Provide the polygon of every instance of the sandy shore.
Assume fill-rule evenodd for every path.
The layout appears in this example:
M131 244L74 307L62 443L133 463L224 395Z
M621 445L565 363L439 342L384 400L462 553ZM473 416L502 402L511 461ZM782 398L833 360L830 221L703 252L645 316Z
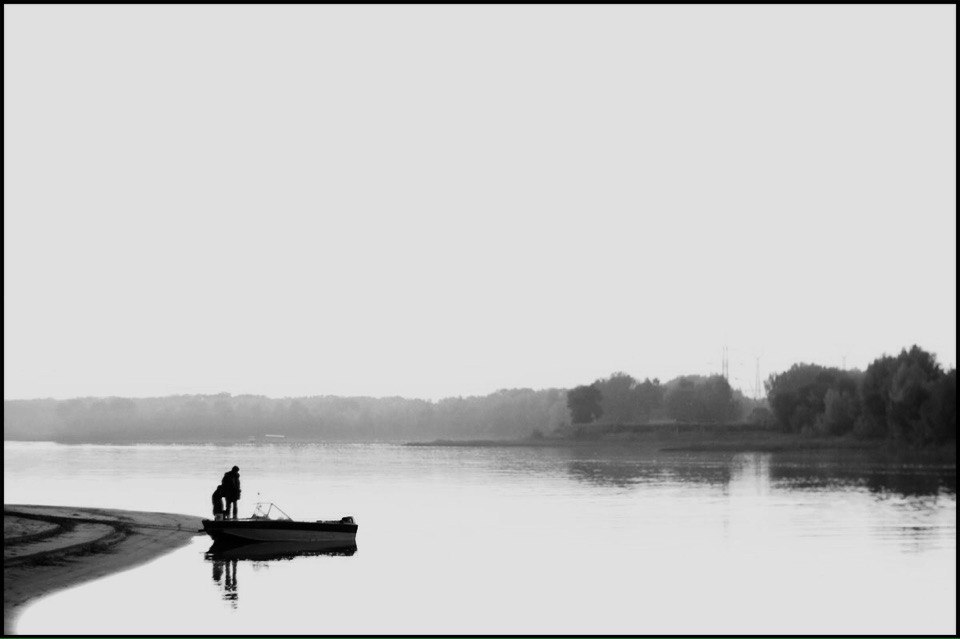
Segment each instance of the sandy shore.
M14 634L16 616L33 599L61 589L142 564L189 542L201 527L201 517L175 514L102 509L4 504L4 635Z

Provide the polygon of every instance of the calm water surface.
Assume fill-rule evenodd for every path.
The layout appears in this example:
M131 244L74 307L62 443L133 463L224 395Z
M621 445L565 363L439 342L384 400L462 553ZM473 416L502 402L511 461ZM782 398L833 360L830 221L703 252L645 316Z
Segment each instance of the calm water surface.
M702 454L651 454L605 449L443 448L372 444L233 446L69 446L44 443L4 443L4 501L179 512L207 516L210 493L229 466L239 465L243 484L241 515L248 515L257 497L278 503L295 518L309 520L354 515L360 527L353 555L320 555L278 560L209 558L206 537L142 566L48 596L25 609L16 630L36 634L95 633L327 634L356 633L956 633L956 467L881 461L857 455Z

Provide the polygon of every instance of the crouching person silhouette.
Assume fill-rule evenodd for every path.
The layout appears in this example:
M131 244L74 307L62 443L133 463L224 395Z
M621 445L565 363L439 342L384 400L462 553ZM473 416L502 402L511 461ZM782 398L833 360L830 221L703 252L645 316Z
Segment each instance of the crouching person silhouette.
M224 508L222 487L219 484L212 495L212 507L214 520L224 520Z

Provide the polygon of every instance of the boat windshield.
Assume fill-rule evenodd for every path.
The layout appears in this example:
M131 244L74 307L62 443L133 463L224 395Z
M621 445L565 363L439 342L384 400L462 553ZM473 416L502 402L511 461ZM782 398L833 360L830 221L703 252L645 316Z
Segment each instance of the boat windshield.
M254 512L251 516L251 519L289 520L293 519L288 515L278 506L271 502L258 502L255 507Z

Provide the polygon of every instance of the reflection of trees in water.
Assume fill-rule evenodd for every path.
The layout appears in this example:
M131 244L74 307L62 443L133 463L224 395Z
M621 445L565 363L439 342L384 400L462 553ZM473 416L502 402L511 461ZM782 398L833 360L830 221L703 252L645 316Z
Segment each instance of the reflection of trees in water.
M921 473L903 473L899 472L883 473L875 473L869 478L867 486L873 491L878 492L882 491L893 492L907 496L918 495L935 495L941 492L956 494L956 469L948 470L944 469L938 470L931 469Z
M735 476L740 477L749 467L754 469L758 481L771 483L773 487L795 490L818 490L852 488L865 488L877 494L890 493L905 496L933 496L941 493L956 494L956 469L954 465L934 464L911 464L840 454L808 457L763 453L765 462L760 464L756 454L670 456L665 457L612 455L608 458L597 456L566 461L568 475L577 480L597 485L623 488L643 484L688 483L727 486Z
M613 460L603 459L576 460L568 462L567 469L570 475L577 480L595 484L619 487L629 487L637 484L690 483L700 483L714 485L724 485L730 482L731 474L730 464L725 461L703 461L697 462L691 460L645 458L632 460L617 459Z
M898 466L888 467L859 465L845 466L831 463L815 465L771 464L771 478L777 486L800 490L820 490L849 487L864 487L875 493L891 493L909 497L914 496L934 496L941 493L956 494L956 469L939 466L928 467L920 466Z

